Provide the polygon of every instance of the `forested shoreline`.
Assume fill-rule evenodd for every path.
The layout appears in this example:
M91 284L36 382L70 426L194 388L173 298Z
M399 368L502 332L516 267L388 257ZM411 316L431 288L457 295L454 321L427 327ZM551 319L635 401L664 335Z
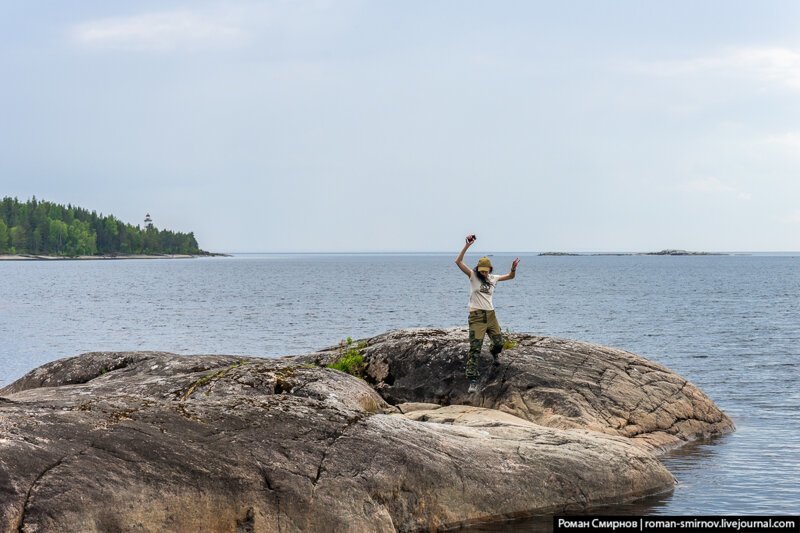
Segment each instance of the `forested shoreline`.
M0 254L22 254L64 256L68 257L97 255L180 254L196 255L205 253L200 249L193 233L181 233L157 228L150 222L143 227L123 222L111 215L102 214L69 204L65 206L42 200L37 200L35 196L26 202L20 202L17 198L5 197L0 203Z

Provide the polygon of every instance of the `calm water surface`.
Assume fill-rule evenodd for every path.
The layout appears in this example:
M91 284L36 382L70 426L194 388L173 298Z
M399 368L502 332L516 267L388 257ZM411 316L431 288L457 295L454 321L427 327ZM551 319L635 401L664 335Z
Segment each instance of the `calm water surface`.
M629 350L668 366L703 389L737 423L737 432L715 441L685 447L664 459L680 483L672 494L608 510L613 513L688 514L796 514L800 505L800 282L800 256L744 256L654 257L523 257L517 279L500 285L494 297L501 326L510 330L586 340ZM394 328L460 326L466 322L467 280L452 263L455 254L435 255L259 255L187 260L0 262L0 387L47 361L87 351L152 349L186 354L216 353L270 356L308 352L337 343L342 337L368 337ZM514 255L496 254L493 258L498 272L506 272ZM549 526L548 519L503 526L520 530Z

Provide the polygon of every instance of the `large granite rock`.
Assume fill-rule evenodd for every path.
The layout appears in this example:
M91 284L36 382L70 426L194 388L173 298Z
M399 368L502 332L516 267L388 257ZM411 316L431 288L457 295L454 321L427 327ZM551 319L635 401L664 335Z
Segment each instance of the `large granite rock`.
M181 356L152 352L88 354L47 364L0 391L0 525L4 531L117 531L196 530L231 531L383 531L428 529L620 502L671 489L675 481L649 449L636 443L650 441L625 434L625 423L616 428L596 422L614 405L628 405L623 398L606 399L606 393L623 394L606 384L584 399L566 379L555 380L545 347L552 342L553 353L570 352L566 342L520 336L520 347L505 355L481 396L467 397L461 367L466 350L465 337L457 331L415 330L396 332L367 341L368 382L310 362L332 358L336 350L300 357L269 360L228 356ZM605 384L615 382L601 367L644 369L625 374L640 387L654 388L654 373L680 384L673 395L683 397L689 388L681 378L639 358L634 366L612 361L635 356L575 342ZM719 412L698 390L692 397L695 412ZM630 415L643 417L652 407L643 402ZM671 424L683 440L687 425ZM530 372L530 380L512 374ZM541 397L533 391L547 389Z
M544 426L561 429L580 428L629 438L635 443L659 452L699 438L706 438L732 431L733 423L700 389L665 367L631 353L590 343L521 334L510 335L517 347L501 353L496 364L485 349L482 364L482 393L469 396L464 371L464 355L468 350L468 333L466 329L419 329L391 332L368 340L363 356L369 362L367 379L389 403L424 402L442 405L469 404L502 411ZM335 348L305 358L310 361L327 361L335 355Z

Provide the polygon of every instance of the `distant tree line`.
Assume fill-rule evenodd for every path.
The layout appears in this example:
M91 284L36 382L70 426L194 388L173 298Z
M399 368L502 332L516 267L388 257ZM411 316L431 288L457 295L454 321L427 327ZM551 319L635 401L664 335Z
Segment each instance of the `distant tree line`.
M23 204L16 198L5 197L0 204L0 253L56 255L68 256L108 254L202 254L193 233L182 233L157 229L151 222L143 228L122 222L111 215L106 216L71 205L66 206L38 200L34 197Z

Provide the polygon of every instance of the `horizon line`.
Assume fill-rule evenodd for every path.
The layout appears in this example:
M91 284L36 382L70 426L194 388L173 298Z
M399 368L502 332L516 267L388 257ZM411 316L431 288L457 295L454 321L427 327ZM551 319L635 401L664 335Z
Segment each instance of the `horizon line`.
M306 251L250 251L246 252L240 251L211 252L219 253L245 255L268 254L366 254L449 254L458 255L459 251L410 251L362 250L322 251L308 250ZM548 253L585 255L586 254L657 254L662 251L622 251L618 250L606 251L510 251L490 251L475 252L472 254L517 254L526 255ZM763 250L759 251L747 250L697 251L679 249L690 254L800 254L800 250Z

